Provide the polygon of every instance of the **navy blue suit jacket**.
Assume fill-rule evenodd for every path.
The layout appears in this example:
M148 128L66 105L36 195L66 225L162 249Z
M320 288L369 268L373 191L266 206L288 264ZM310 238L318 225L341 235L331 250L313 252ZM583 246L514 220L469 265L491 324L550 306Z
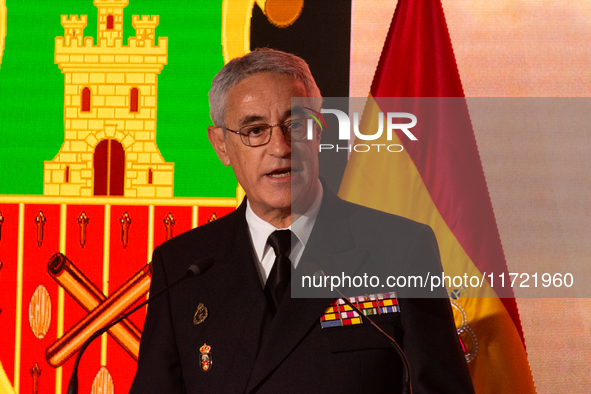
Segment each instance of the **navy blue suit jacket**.
M185 273L189 265L199 258L212 257L216 264L202 276L187 280L150 305L142 335L137 373L131 389L133 393L397 393L401 387L402 365L390 343L370 324L321 329L320 317L332 300L320 298L287 298L282 302L276 315L271 318L256 266L243 203L238 210L211 223L182 234L163 244L154 250L151 292L156 292ZM374 245L379 245L387 251L393 265L404 271L419 261L430 261L434 266L441 267L435 236L428 226L346 202L325 187L322 205L308 244L301 261L324 256L335 264L339 261L361 266L372 259ZM410 363L414 393L473 393L469 372L457 338L450 304L448 298L420 299L401 297L399 301L400 312L375 317L376 322L401 345ZM205 344L210 346L211 370L202 371L199 348ZM200 302L208 309L208 316L202 324L195 324L193 318ZM386 234L371 232L377 222L385 222L390 231Z

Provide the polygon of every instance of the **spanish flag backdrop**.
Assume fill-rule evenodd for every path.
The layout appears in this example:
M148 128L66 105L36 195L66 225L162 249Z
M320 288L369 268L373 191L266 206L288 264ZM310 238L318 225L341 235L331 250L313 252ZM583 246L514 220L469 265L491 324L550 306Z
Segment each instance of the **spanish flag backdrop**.
M0 0L0 393L65 393L74 358L82 343L97 328L145 297L150 281L149 263L153 248L171 237L231 212L242 197L231 170L220 165L207 140L208 113L207 94L213 76L228 60L264 45L305 57L325 97L448 96L589 96L591 73L589 3L584 1L534 0L472 1L400 0L393 20L396 2L364 0L220 0L201 2L178 0ZM589 218L587 190L573 183L574 199L561 200L557 191L537 192L531 207L517 212L505 202L505 193L519 180L521 191L540 178L560 175L561 161L550 167L531 168L519 178L498 176L497 145L476 124L472 136L446 135L446 149L437 142L397 156L395 163L364 162L352 154L340 194L355 201L429 223L436 231L444 263L452 259L477 273L491 259L506 261L509 268L534 254L544 260L549 245L575 263L588 263L588 249L574 241L588 242L590 231L584 224L566 242L550 243L544 229L534 235L539 242L516 246L524 237L513 230L511 218L533 212L522 220L536 224L536 212L545 209L545 218L560 227L576 215ZM478 393L520 393L539 392L589 392L591 359L590 300L531 300L462 298L453 299L457 327ZM81 393L127 393L134 374L144 315L138 313L93 343L86 352L79 374ZM366 181L383 186L394 176L399 189L383 191L397 197L387 202L369 198L361 191ZM581 185L589 184L588 165L574 168ZM426 152L439 151L437 162L425 161ZM508 148L504 157L517 158L522 152Z
M399 129L393 141L387 141L385 134L375 142L404 144L405 149L398 154L357 152L351 154L339 193L342 198L376 209L410 218L430 225L436 232L444 269L447 275L467 273L481 277L487 272L508 272L475 138L471 128L466 126L470 121L467 104L457 106L457 99L443 99L436 103L437 110L430 113L428 122L437 126L415 143L409 141ZM438 1L407 0L399 2L390 27L376 71L360 129L376 130L376 120L389 110L387 101L380 101L379 97L411 97L456 98L464 95L442 7ZM489 287L478 294L463 294L469 291L459 286L451 294L456 324L477 393L536 393L526 354L520 319L514 298L499 298L485 294L491 291ZM418 107L413 113L420 119Z

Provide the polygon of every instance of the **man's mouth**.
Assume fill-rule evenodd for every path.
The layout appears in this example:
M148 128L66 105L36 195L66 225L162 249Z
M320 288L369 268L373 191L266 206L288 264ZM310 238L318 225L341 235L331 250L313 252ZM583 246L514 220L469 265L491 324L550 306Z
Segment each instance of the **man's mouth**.
M292 170L291 172L291 168L287 168L289 169L279 169L272 172L268 174L267 175L273 178L280 178L287 177L291 176Z

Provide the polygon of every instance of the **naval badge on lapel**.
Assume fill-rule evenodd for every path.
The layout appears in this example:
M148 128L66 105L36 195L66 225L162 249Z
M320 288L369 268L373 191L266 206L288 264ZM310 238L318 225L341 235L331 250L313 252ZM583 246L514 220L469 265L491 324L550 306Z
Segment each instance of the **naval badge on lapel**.
M200 353L201 353L200 357L201 369L205 372L209 371L211 369L212 365L212 360L210 350L211 352L211 347L208 345L204 343L204 344L200 349Z
M208 316L208 310L203 303L199 303L193 319L193 323L196 325L203 323Z

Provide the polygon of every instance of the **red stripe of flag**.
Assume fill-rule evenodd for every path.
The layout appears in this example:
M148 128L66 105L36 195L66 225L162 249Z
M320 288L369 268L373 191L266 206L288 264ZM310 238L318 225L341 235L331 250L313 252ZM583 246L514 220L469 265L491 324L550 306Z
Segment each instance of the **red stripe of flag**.
M458 241L476 266L482 272L507 272L507 267L475 138L471 125L456 128L444 127L446 120L444 114L439 132L404 145L418 170L438 210ZM373 97L464 97L463 90L441 2L434 0L399 0L370 91ZM502 298L502 302L513 320L525 345L515 298ZM466 106L464 114L453 113L455 121L463 117L463 121L470 122L468 110ZM401 141L407 141L406 137L398 130Z

